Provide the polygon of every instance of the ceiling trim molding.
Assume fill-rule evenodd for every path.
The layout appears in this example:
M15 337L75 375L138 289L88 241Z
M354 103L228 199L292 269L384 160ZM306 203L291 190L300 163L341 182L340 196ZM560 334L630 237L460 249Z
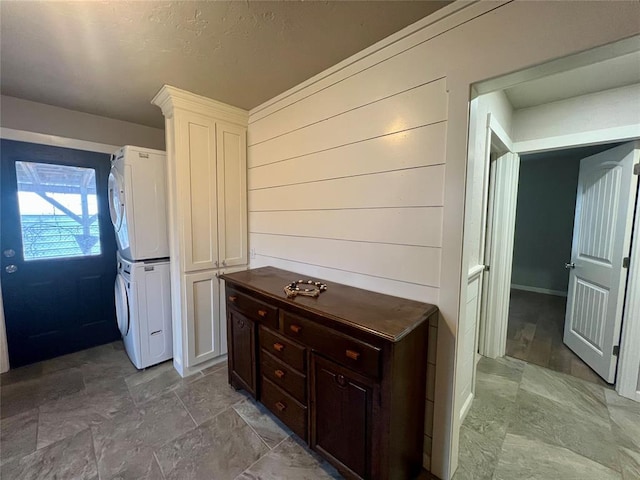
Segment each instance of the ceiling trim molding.
M640 139L640 125L626 125L621 126L577 133L531 140L517 141L513 143L513 151L521 155L578 147L602 144L615 142L630 141Z
M249 115L248 111L202 96L168 85L164 85L151 101L152 104L161 108L163 115L167 118L172 118L176 110L186 110L195 113L207 116L211 116L243 126L247 126Z
M121 146L112 145L77 139L21 130L12 129L10 128L0 127L0 138L4 139L44 145L53 146L108 154L110 155L116 152Z
M502 0L489 2L477 0L460 0L452 3L376 43L275 97L255 107L249 111L251 122L255 122L290 105L310 96L383 61L429 40L460 25L509 3L514 0Z

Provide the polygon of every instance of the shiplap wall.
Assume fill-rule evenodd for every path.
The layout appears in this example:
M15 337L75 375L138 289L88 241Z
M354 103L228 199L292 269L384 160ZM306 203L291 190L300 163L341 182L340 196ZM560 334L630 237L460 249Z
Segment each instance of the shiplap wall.
M449 478L457 464L457 412L454 397L456 340L461 301L466 311L467 299L466 259L462 252L469 97L472 83L638 33L638 3L619 3L613 11L608 3L536 2L498 2L456 3L251 111L248 136L249 237L252 267L272 265L308 275L438 304L442 314L439 326L434 414L432 471L442 478ZM605 15L610 19L604 26L601 20Z
M327 119L282 134L278 127L270 131L263 127L256 136L250 129L248 175L250 223L250 246L256 253L255 263L278 264L280 260L307 265L295 268L321 267L335 272L328 272L331 280L341 281L344 272L386 280L383 291L436 303L439 286L447 96L445 79L438 79L334 115ZM271 116L255 122L257 127L272 122ZM312 96L298 103L313 103L316 99ZM413 109L414 104L429 106L420 110Z

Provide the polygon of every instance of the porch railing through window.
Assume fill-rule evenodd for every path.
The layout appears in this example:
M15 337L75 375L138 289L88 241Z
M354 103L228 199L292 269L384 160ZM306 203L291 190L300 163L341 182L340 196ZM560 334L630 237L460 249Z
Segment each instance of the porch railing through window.
M95 170L88 168L29 162L16 162L16 167L24 259L29 260L94 255L99 255L101 251L99 232Z

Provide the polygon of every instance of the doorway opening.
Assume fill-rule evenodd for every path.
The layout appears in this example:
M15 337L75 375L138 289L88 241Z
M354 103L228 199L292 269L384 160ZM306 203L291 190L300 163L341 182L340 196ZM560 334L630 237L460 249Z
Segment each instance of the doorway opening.
M640 70L630 67L640 61L640 54L635 43L623 41L473 86L470 112L469 155L465 227L464 262L468 266L461 329L476 335L464 335L459 346L460 370L460 382L469 382L469 386L459 385L460 420L464 418L474 396L477 362L463 361L471 356L498 358L509 354L543 366L615 387L619 394L640 402L640 354L634 346L640 341L640 292L640 266L640 234L632 242L631 231L640 232L640 215L634 215L638 176L633 176L634 164L640 163ZM624 147L628 149L624 180L606 158L584 182L592 184L585 201L579 201L580 160ZM587 260L604 268L616 267L613 292L602 278L604 269L588 278L582 275ZM625 232L615 246L602 233L613 229L614 212L623 202L627 207L616 224ZM583 223L584 251L575 253L573 227ZM550 235L557 213L563 213L564 239ZM622 199L611 195L623 180L629 193ZM515 211L524 194L529 194L529 211ZM574 361L569 353L558 349L566 343L582 359ZM609 328L599 319L605 312L616 319ZM528 183L527 176L542 168L536 175L537 185ZM545 262L554 263L554 272L545 271ZM576 217L577 206L590 214ZM569 329L563 326L568 311L570 322ZM562 177L571 179L570 184L559 184ZM561 194L564 207L553 197ZM617 359L605 365L604 357ZM599 371L600 381L591 370Z
M114 341L120 336L116 326L113 288L116 272L116 243L108 212L107 181L110 165L107 154L2 139L0 165L0 229L2 233L0 244L0 275L4 321L8 346L8 356L11 369Z
M506 355L598 384L605 385L601 377L564 343L565 323L576 205L580 164L582 159L614 148L617 144L600 145L522 155L519 175L507 334Z

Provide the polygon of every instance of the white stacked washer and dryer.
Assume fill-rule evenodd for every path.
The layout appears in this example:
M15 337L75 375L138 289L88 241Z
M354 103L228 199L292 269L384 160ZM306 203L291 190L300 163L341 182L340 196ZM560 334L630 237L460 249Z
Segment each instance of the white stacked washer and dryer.
M118 272L115 285L115 296L117 320L127 354L136 368L142 369L172 358L172 337L169 256L166 195L166 159L165 152L126 145L112 156L108 188L111 219L115 230L118 248Z

